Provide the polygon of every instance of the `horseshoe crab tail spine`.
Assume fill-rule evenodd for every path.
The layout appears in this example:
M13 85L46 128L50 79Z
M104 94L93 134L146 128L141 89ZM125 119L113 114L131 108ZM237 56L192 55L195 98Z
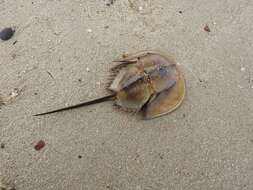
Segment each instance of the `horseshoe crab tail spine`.
M43 113L32 115L34 116L38 116L54 113L68 110L77 108L86 106L99 103L111 100L114 98L115 98L116 94L113 94L100 98L86 102L82 103L67 107L51 111Z

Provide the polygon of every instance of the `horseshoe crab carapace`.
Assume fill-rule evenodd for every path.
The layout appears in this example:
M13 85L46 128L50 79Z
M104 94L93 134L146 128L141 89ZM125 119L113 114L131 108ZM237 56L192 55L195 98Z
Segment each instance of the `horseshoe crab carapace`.
M120 63L111 69L112 75L108 88L111 94L104 97L72 106L56 110L35 115L35 116L48 114L76 108L111 100L115 100L115 104L124 110L135 112L142 112L144 119L150 119L164 115L173 111L181 104L185 95L185 80L181 71L174 61L173 59L162 53L157 51L142 51L137 53L128 55L114 61L115 62Z

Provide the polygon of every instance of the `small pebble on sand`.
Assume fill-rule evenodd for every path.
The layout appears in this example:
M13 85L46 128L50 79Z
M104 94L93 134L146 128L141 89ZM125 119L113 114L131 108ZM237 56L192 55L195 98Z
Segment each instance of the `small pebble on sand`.
M207 32L211 32L211 31L208 25L207 24L204 28L205 31Z
M87 29L87 32L90 33L93 31L91 29Z
M5 148L5 144L3 143L1 143L0 146L1 149L4 149Z
M4 28L0 33L0 39L6 41L4 40L9 40L13 35L15 32L16 31L11 28L9 26L8 28Z
M13 88L10 94L10 97L13 98L17 97L21 92L22 89L18 88Z
M34 147L34 149L38 151L44 147L45 146L45 142L43 140L39 140L41 141L38 141Z

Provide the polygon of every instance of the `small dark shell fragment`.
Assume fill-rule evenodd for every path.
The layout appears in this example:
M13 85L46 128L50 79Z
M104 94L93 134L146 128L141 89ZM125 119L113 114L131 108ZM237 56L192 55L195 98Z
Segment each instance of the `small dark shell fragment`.
M5 148L5 144L3 143L1 143L0 146L1 149L4 149Z
M39 140L41 141L38 141L36 145L35 144L34 149L38 151L44 147L45 146L45 142L43 140Z
M211 31L208 25L207 24L204 28L205 31L207 32L211 32Z
M9 40L13 35L15 31L16 30L11 29L13 28L7 27L9 28L4 28L0 33L0 39L3 40Z

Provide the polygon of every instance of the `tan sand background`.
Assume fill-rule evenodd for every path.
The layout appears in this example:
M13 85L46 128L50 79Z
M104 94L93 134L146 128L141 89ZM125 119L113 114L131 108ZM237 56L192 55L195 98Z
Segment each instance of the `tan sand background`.
M253 0L117 0L109 6L110 1L100 0L0 0L0 28L15 26L17 31L11 40L0 43L0 93L7 101L13 88L22 88L20 95L13 98L0 108L0 142L6 145L0 149L0 175L11 179L17 190L171 190L253 190L253 52ZM114 65L111 61L124 53L130 53L147 49L162 50L173 56L184 72L187 83L187 95L181 107L171 114L154 120L144 121L133 115L114 110L111 102L41 117L32 117L33 114L85 101L97 97L101 97L107 93L104 88L109 69ZM34 150L34 146L41 138L47 145L39 151ZM203 30L205 25L209 26L211 33Z

